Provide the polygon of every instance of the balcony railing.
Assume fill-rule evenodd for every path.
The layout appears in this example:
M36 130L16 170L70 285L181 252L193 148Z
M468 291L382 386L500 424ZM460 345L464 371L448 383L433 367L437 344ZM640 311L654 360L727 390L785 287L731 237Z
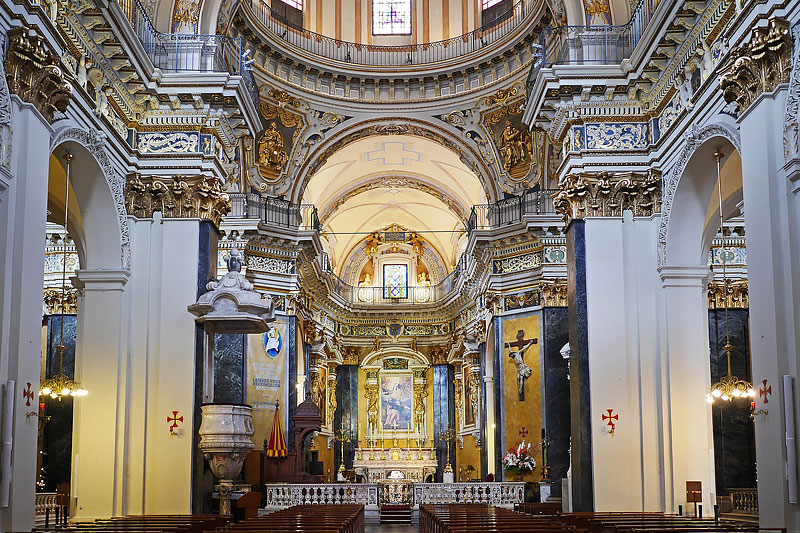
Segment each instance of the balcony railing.
M228 218L260 219L264 224L288 228L319 231L320 224L316 207L311 204L295 204L287 200L271 197L263 197L258 193L231 193L230 195L232 207Z
M617 64L630 57L650 22L660 0L639 0L629 21L622 25L607 25L560 26L547 28L540 34L540 43L543 55L542 60L535 64L528 77L528 91L532 88L541 69L557 65L576 65L593 64L598 65Z
M555 214L553 199L554 190L537 190L533 191L526 191L520 196L515 196L501 200L494 204L481 204L473 206L467 225L467 232L471 232L478 229L488 229L514 223L521 222L524 216L529 215Z
M399 294L393 292L390 287L380 286L352 286L337 276L333 271L327 253L323 252L320 256L320 265L322 269L328 276L329 287L332 292L351 304L410 304L437 303L447 298L458 286L459 281L464 278L472 260L470 255L462 254L454 270L441 281L433 285L406 286L404 290Z
M305 52L328 59L356 65L371 66L402 66L432 64L458 58L483 49L499 41L518 27L536 10L541 3L535 0L520 0L504 14L497 17L493 22L466 34L445 40L428 43L390 46L386 45L370 45L339 40L307 30L288 21L272 8L263 0L245 0L251 11L266 28L278 38L292 46Z

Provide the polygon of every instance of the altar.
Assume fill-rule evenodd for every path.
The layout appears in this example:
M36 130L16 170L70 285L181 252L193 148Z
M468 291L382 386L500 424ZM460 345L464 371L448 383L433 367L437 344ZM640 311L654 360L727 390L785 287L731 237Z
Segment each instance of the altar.
M356 448L353 467L357 474L362 475L368 483L376 483L386 479L401 480L417 483L423 483L428 475L435 473L438 466L435 449L430 447L414 448L407 448L393 447L388 449L371 447Z

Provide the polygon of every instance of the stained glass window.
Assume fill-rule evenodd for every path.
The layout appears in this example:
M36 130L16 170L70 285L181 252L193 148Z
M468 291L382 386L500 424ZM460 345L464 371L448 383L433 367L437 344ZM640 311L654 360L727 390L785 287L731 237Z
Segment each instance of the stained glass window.
M383 268L383 276L384 298L408 298L408 266L404 264L385 264Z
M302 11L303 7L303 0L278 0L272 3L274 4L279 3L279 2L287 4L297 9Z
M303 28L303 0L271 0L271 13L273 17L286 24L299 30Z
M373 32L374 35L411 35L411 0L372 0Z
M503 1L504 0L483 0L482 3L482 9L486 9L495 5Z

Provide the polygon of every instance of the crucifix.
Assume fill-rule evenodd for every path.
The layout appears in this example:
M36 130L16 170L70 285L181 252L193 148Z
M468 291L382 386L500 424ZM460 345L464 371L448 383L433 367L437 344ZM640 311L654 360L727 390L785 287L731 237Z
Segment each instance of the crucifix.
M538 338L529 339L525 339L525 334L523 330L518 330L516 337L516 341L506 343L509 350L509 355L515 362L517 366L517 378L519 401L524 401L524 382L531 375L532 369L524 362L524 352L532 345L538 343Z

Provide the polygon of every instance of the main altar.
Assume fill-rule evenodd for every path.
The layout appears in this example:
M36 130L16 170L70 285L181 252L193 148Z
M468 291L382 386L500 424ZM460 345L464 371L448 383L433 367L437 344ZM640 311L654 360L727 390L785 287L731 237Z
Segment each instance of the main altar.
M429 447L411 448L402 448L394 446L388 449L371 447L356 448L353 468L357 474L362 475L368 483L376 483L385 480L403 480L416 483L423 483L428 476L435 473L438 465L434 448Z

